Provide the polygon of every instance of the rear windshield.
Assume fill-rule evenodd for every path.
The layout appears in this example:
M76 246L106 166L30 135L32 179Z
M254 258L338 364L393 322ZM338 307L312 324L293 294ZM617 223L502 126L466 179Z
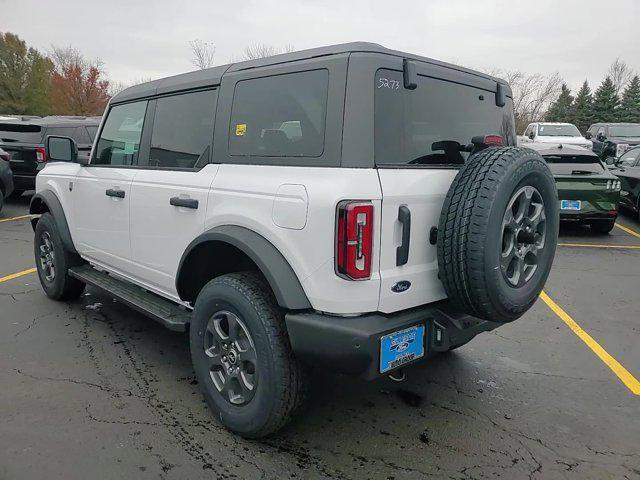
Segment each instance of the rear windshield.
M2 123L0 126L0 141L6 142L7 144L14 143L33 143L38 144L42 142L42 130L40 126L36 125Z
M560 125L540 124L538 134L540 136L557 136L561 137L565 136L572 137L577 137L582 135L577 128L573 125Z
M496 107L495 93L474 87L419 75L417 89L411 90L403 88L403 72L381 69L376 72L375 85L375 165L415 167L438 165L462 165L469 155L467 147L475 136L501 135L506 145L516 145L512 100L508 98L505 107Z
M585 155L545 155L544 158L550 165L563 165L562 173L570 174L573 173L603 173L605 170L597 156ZM557 168L553 173L561 173Z

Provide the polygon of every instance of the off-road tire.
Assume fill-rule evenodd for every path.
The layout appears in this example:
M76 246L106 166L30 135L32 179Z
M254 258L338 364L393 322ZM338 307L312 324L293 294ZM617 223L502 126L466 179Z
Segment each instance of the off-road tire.
M40 282L44 291L48 297L55 300L64 301L74 300L82 294L85 288L85 284L77 279L69 275L69 268L83 263L82 259L76 254L65 250L62 240L57 228L55 221L50 213L44 213L37 222L35 230L34 247L35 262ZM43 243L43 234L48 234L53 246L52 250L54 254L53 263L55 267L55 275L52 280L48 280L40 262L40 248Z
M199 385L209 407L227 428L246 438L261 438L277 431L287 424L302 403L307 392L305 371L293 355L285 326L283 310L278 306L273 293L259 274L251 272L225 274L212 280L205 285L197 297L190 327L190 342L193 365ZM216 388L210 374L209 360L205 352L205 332L210 318L221 310L228 311L241 318L253 340L257 357L256 368L258 379L255 393L249 402L243 405L233 405Z
M610 220L599 220L590 222L590 227L593 232L600 234L607 234L611 232L615 225L615 218Z
M515 320L525 313L538 298L550 271L556 248L559 226L558 199L554 178L543 158L536 152L525 148L502 147L486 149L471 156L457 174L446 196L438 226L437 249L440 279L452 304L469 315L486 320L503 323ZM500 264L503 246L503 220L509 201L524 186L534 186L544 202L546 236L539 263L531 278L523 286L516 288L509 284L502 271Z

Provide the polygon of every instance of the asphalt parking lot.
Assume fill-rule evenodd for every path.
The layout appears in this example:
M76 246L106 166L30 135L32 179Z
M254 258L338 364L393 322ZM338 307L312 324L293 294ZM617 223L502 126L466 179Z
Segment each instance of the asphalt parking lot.
M380 479L467 478L541 479L554 478L599 479L640 478L640 238L640 223L623 214L611 235L593 235L588 229L564 227L546 295L521 320L480 336L456 352L442 355L411 371L403 384L387 380L369 383L314 372L311 399L300 419L268 442L244 441L220 427L204 404L191 369L187 336L169 331L91 288L81 299L68 305L47 300L33 272L32 232L28 218L14 218L28 214L28 196L6 204L0 216L0 479L149 478L183 479L212 478Z

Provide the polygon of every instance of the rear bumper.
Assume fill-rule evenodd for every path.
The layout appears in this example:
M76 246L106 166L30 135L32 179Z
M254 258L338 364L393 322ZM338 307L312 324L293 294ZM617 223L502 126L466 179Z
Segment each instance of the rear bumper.
M574 213L560 213L560 220L563 221L582 222L586 223L590 221L607 220L614 220L617 218L617 214L610 214L606 212L578 212Z
M14 186L16 190L34 190L36 182L36 175L30 175L14 174L13 176L14 182Z
M419 362L435 354L466 343L479 333L497 328L499 324L485 321L463 314L457 313L452 309L448 301L444 301L391 315L375 313L354 317L339 317L317 313L289 313L285 317L290 340L294 353L302 362L339 373L358 376L370 380L380 376L380 338L386 334L420 324L425 325L425 356L413 362Z

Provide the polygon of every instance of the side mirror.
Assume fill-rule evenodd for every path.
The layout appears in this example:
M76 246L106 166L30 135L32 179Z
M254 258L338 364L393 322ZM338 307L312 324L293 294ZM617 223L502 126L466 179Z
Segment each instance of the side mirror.
M604 133L601 132L597 134L596 139L601 142L603 142L606 138L604 134Z
M586 139L590 139L592 138L592 134L590 132L586 132L585 137Z
M46 158L50 161L57 161L74 162L77 160L78 150L76 143L72 138L61 136L47 136L45 144Z
M535 137L535 132L531 131L533 132L530 132L528 136L529 138L529 139L533 140Z
M605 159L605 163L608 165L615 165L617 166L619 162L618 163L614 157L608 157Z

